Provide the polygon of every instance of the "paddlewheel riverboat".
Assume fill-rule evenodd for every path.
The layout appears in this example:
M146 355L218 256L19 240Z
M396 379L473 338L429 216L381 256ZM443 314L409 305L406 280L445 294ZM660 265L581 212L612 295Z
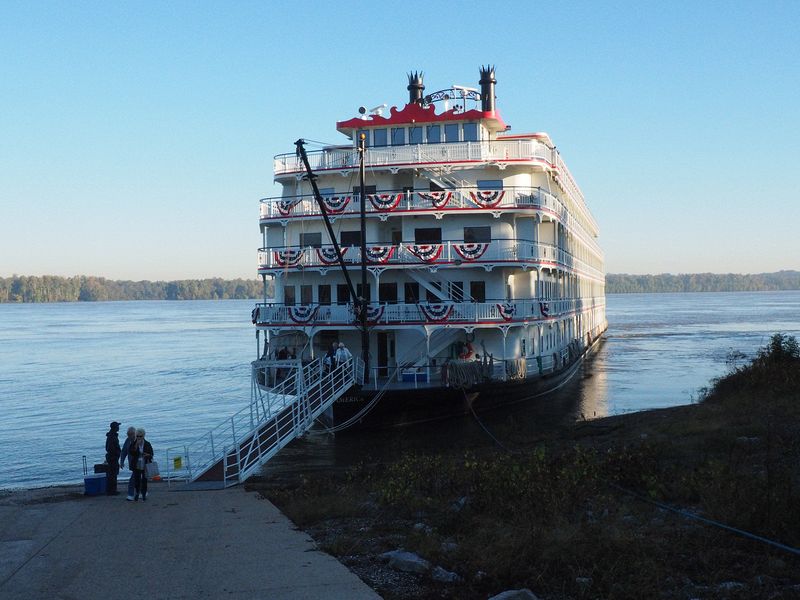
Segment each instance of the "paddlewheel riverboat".
M512 134L495 107L495 68L481 68L479 88L457 86L425 95L422 72L408 76L409 100L402 108L359 108L360 115L338 122L336 128L349 141L307 152L303 139L297 142L297 151L274 157L274 177L283 194L260 200L261 245L258 271L264 281L264 296L251 315L260 340L258 360L254 362L254 385L263 390L276 389L291 371L313 363L319 377L337 364L325 358L333 344L343 343L356 358L358 374L349 390L340 390L328 413L329 425L404 423L436 418L539 396L562 384L606 328L603 255L597 241L598 228L572 175L547 133Z

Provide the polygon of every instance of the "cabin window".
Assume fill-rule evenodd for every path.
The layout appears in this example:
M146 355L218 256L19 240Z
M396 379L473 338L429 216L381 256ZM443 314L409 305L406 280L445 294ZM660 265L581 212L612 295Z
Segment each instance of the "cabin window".
M313 303L313 285L300 285L301 299L301 304L305 305L309 305Z
M430 289L426 289L426 298L427 302L432 303L439 303L442 301L439 295ZM431 282L431 287L440 292L441 292L442 288L442 283L437 281L438 282Z
M459 124L445 124L444 128L445 134L445 142L459 142Z
M296 301L295 290L295 286L290 285L284 287L284 304L288 306L294 306Z
M503 190L503 180L477 180L477 187L482 190Z
M391 133L391 145L405 145L405 128L392 128Z
M391 244L394 246L400 245L402 241L402 231L400 230L392 230L391 233Z
M377 147L380 146L387 146L387 129L374 129L373 132L373 146Z
M418 126L409 128L409 144L421 144L423 140L422 131L422 127Z
M324 196L328 196L336 194L335 193L335 188L331 187L329 188L318 188L320 195Z
M478 141L478 127L477 123L464 123L463 126L463 141Z
M347 284L337 284L337 305L345 305L350 301L350 297L349 288Z
M415 228L415 244L436 244L441 243L442 239L441 234L441 228Z
M416 282L406 282L404 285L404 299L405 303L410 304L417 304L419 301L419 284Z
M321 233L299 233L299 242L301 247L312 247L317 248L321 247Z
M361 130L357 132L356 142L357 146L361 139L362 133L365 137L365 144L367 147L370 146L370 132L367 130Z
M379 301L383 303L393 304L397 304L397 283L379 283Z
M441 143L441 129L440 125L427 125L427 143Z
M331 305L331 286L326 284L318 286L318 300L319 304L324 305Z
M470 296L474 302L484 303L486 300L486 292L485 281L470 281Z
M340 242L342 247L349 246L360 246L361 240L361 232L358 230L354 231L342 231L340 234Z
M364 188L365 194L375 194L377 190L376 185L365 185ZM353 186L353 194L357 197L359 197L361 192L360 186Z
M455 302L464 302L464 283L459 281L448 282L448 297Z
M491 226L482 226L480 227L464 227L463 239L465 243L486 243L491 242Z

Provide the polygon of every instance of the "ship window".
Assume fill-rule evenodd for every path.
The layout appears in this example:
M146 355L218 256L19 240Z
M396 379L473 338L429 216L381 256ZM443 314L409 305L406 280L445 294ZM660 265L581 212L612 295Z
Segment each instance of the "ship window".
M464 302L464 283L459 281L453 282L448 282L448 297L455 302Z
M421 144L423 140L422 135L422 127L418 126L409 128L409 144Z
M427 143L441 143L441 129L440 125L428 125L427 128Z
M459 142L459 124L445 124L444 128L445 132L445 142Z
M356 143L357 146L361 138L362 134L365 135L365 142L366 146L370 146L370 140L369 131L365 130L361 130L357 132Z
M318 286L318 300L319 304L324 305L331 305L331 286L326 284Z
M417 304L419 301L419 284L415 282L406 282L404 285L404 297L405 303L410 304Z
M430 289L426 289L426 298L427 302L436 303L442 302L440 296ZM436 282L431 282L431 287L440 292L441 292L442 288L442 283L438 281Z
M441 228L415 228L415 244L436 244L441 243L442 239L441 234Z
M301 247L310 247L319 248L321 245L321 233L299 233L299 242Z
M318 188L320 195L325 196L333 195L335 192L335 188L331 187L332 188Z
M402 241L402 231L400 230L392 230L391 233L391 244L395 246L399 245Z
M477 123L464 123L463 126L463 141L478 141L478 127Z
M384 302L390 304L397 304L397 283L379 283L379 301Z
M349 289L347 284L337 284L337 304L344 305L348 303L350 299Z
M486 301L486 291L485 281L470 281L470 295L473 301L482 303Z
M377 189L375 185L364 185L365 194L372 194L376 193ZM360 197L360 186L353 186L353 193L356 197Z
M361 232L357 230L355 231L342 231L340 234L340 242L342 246L359 246L361 242Z
M387 129L374 129L373 132L373 146L387 146Z
M308 305L313 303L313 285L300 285L301 299L301 304Z
M405 145L405 128L392 128L391 133L391 145Z
M482 190L503 190L503 180L477 180L477 187Z
M295 293L295 286L290 285L284 287L284 301L285 305L289 306L293 306L296 300Z
M486 243L491 242L491 226L482 226L480 227L464 227L464 235L463 239L465 243Z

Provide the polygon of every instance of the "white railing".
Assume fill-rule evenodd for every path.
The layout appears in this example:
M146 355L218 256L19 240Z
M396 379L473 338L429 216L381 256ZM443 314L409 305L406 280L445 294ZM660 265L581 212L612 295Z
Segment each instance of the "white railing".
M408 265L450 265L454 266L503 262L546 264L567 270L579 272L588 277L598 280L604 280L603 272L555 245L519 239L495 239L490 242L470 242L450 240L435 244L416 244L412 242L403 242L394 245L368 244L368 263L391 266ZM338 268L333 246L281 246L260 249L258 255L259 271L305 268ZM359 246L342 247L344 263L355 266L361 265L361 254ZM383 258L376 258L378 247Z
M553 318L603 305L603 298L582 298L578 299L548 299L500 300L489 302L423 302L415 304L400 303L394 304L371 303L369 307L369 323L390 325L476 323L496 323L500 325L535 320ZM274 303L258 303L255 310L256 325L339 326L353 325L358 321L352 304L336 305L289 305Z
M180 479L197 480L216 467L219 477L209 477L215 481L222 481L225 486L240 483L290 441L308 429L316 418L355 383L363 382L363 362L355 358L324 374L320 359L302 366L299 361L255 361L253 368L253 394L250 404L189 444L167 450L167 479ZM257 370L271 367L285 369L284 378L275 386L264 392L258 383ZM175 467L176 457L180 457L180 468Z

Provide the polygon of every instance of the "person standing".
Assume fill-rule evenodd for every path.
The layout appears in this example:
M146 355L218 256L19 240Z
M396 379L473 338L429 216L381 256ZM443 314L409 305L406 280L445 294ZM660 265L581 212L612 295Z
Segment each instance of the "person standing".
M134 501L138 501L141 493L142 501L146 501L147 493L147 484L146 465L152 461L153 457L153 449L150 443L145 440L145 430L142 428L137 428L134 442L131 445L129 455L129 466L133 467L134 475L134 484L135 490Z
M335 355L336 366L341 365L351 359L352 359L352 355L348 349L346 348L345 344L340 342L338 345L338 348Z
M120 469L124 466L126 459L128 459L128 467L131 472L128 484L127 501L133 501L134 497L134 477L133 466L129 458L130 448L135 439L136 428L130 426L127 430L126 439L123 445L119 461Z
M337 348L336 342L333 342L328 350L323 362L328 372L332 371L335 367L335 356Z
M113 420L110 424L110 429L106 436L106 443L105 448L106 452L107 474L107 480L106 495L117 495L117 477L119 470L119 461L121 452L118 435L120 423Z

